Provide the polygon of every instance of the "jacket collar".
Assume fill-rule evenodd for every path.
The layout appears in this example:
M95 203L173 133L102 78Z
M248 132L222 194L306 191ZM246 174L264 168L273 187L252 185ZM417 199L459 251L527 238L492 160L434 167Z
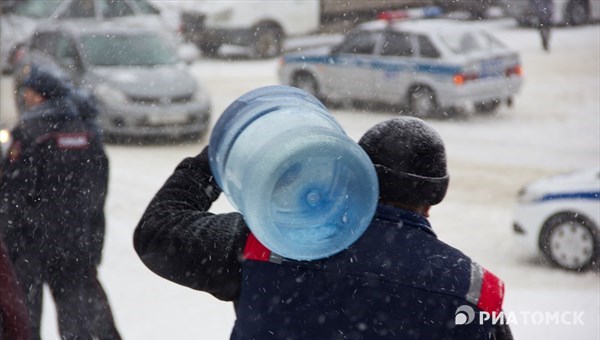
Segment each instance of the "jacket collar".
M437 237L428 220L421 214L401 208L393 207L388 205L378 204L377 209L375 214L375 218L386 221L422 230L436 237Z

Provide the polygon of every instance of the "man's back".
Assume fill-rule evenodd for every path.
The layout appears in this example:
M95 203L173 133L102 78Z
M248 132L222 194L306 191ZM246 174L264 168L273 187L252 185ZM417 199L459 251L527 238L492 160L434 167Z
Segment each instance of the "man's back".
M260 257L260 245L250 242L245 251L247 259L242 266L242 287L239 300L236 305L237 321L231 339L264 338L272 335L275 339L365 339L378 338L401 339L488 339L493 332L491 323L483 324L455 325L455 314L458 306L467 305L477 311L486 308L499 308L502 300L501 289L495 292L478 289L475 296L468 296L472 290L472 267L477 265L459 251L437 240L425 219L409 211L380 206L374 221L358 242L345 251L328 259L313 262L279 261L274 255ZM480 305L478 294L486 294L497 301L494 307Z

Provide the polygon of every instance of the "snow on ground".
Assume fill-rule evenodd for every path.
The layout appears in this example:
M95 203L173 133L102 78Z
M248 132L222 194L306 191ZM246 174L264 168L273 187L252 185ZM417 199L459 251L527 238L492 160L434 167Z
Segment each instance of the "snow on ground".
M543 52L536 31L516 27L511 20L498 20L480 24L520 52L525 73L525 84L513 108L501 107L497 115L429 121L441 134L447 145L451 183L446 201L432 209L432 223L440 238L463 251L505 280L507 287L505 310L514 313L548 313L572 311L580 314L583 325L538 325L531 319L518 319L513 331L517 339L600 339L600 282L598 273L571 273L549 267L519 247L512 235L512 210L518 188L533 179L575 169L600 165L600 29L597 25L574 28L560 28L553 31L550 54ZM140 216L151 198L180 160L200 152L206 143L206 137L201 143L184 145L138 146L107 146L111 167L110 193L106 210L108 222L103 264L100 268L100 277L110 299L118 327L125 339L228 339L234 319L233 307L206 294L173 284L153 274L143 266L132 248L132 234ZM212 94L214 110L213 123L228 104L245 92L264 85L276 84L277 61L201 59L193 65L193 72L206 86ZM373 112L360 109L343 108L332 111L351 137L357 140L369 126L394 116L394 112ZM43 322L44 339L58 339L54 308L46 295ZM221 197L212 211L223 212L232 210L227 201ZM3 120L7 111L7 81L4 77L2 95Z

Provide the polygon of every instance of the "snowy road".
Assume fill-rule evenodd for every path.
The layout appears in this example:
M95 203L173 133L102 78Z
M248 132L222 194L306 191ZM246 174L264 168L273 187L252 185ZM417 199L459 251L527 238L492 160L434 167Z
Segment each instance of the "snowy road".
M513 330L517 339L600 339L600 279L597 273L574 274L540 265L539 259L531 258L514 241L512 234L512 209L517 191L524 184L539 177L600 164L600 27L596 25L577 28L562 28L554 31L551 54L543 53L536 31L518 28L508 19L483 24L503 41L521 52L526 83L513 108L502 107L497 115L446 120L428 120L442 135L447 145L451 183L446 201L432 209L432 223L440 238L462 250L505 280L507 287L505 310L521 313L581 312L582 325L536 325L532 319L519 319ZM117 323L125 339L227 339L234 320L233 307L208 295L175 285L154 275L142 265L132 249L132 232L151 197L182 158L199 153L205 144L151 146L108 146L111 168L110 192L107 209L108 226L104 257L100 275L113 307ZM213 123L228 104L245 92L258 87L276 83L277 60L258 61L240 60L229 62L221 60L199 60L193 67L193 72L211 91L214 110ZM366 129L376 123L394 116L394 112L366 112L360 109L342 108L333 111L336 117L352 138L358 139ZM53 306L46 302L42 330L46 339L58 339ZM2 120L10 117L6 76L2 81ZM215 204L214 211L230 211L229 205L223 197Z

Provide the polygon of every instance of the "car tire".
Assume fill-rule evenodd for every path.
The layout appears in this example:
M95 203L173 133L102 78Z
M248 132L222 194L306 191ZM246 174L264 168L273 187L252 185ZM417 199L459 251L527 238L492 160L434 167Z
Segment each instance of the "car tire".
M500 105L500 100L496 99L491 100L483 102L479 102L474 104L475 109L478 113L487 114L491 114L495 112L498 108Z
M306 73L301 73L294 76L293 86L302 90L312 95L317 98L320 98L319 87L317 81L313 75Z
M204 56L209 57L216 56L221 46L220 44L200 44L198 46Z
M423 86L417 86L412 88L409 92L409 104L411 113L415 116L420 117L424 117L433 115L438 112L439 108L437 102L435 94L429 87Z
M540 247L546 259L553 264L567 270L579 271L587 269L595 263L597 263L599 250L599 244L597 228L590 220L581 214L573 213L561 213L553 216L545 222L540 235Z
M584 24L588 22L589 18L588 10L585 1L581 0L571 0L567 6L565 16L567 20L567 25L576 26Z
M253 55L258 58L272 58L281 54L282 48L283 32L278 27L271 25L260 25L255 28L255 38L253 42Z

